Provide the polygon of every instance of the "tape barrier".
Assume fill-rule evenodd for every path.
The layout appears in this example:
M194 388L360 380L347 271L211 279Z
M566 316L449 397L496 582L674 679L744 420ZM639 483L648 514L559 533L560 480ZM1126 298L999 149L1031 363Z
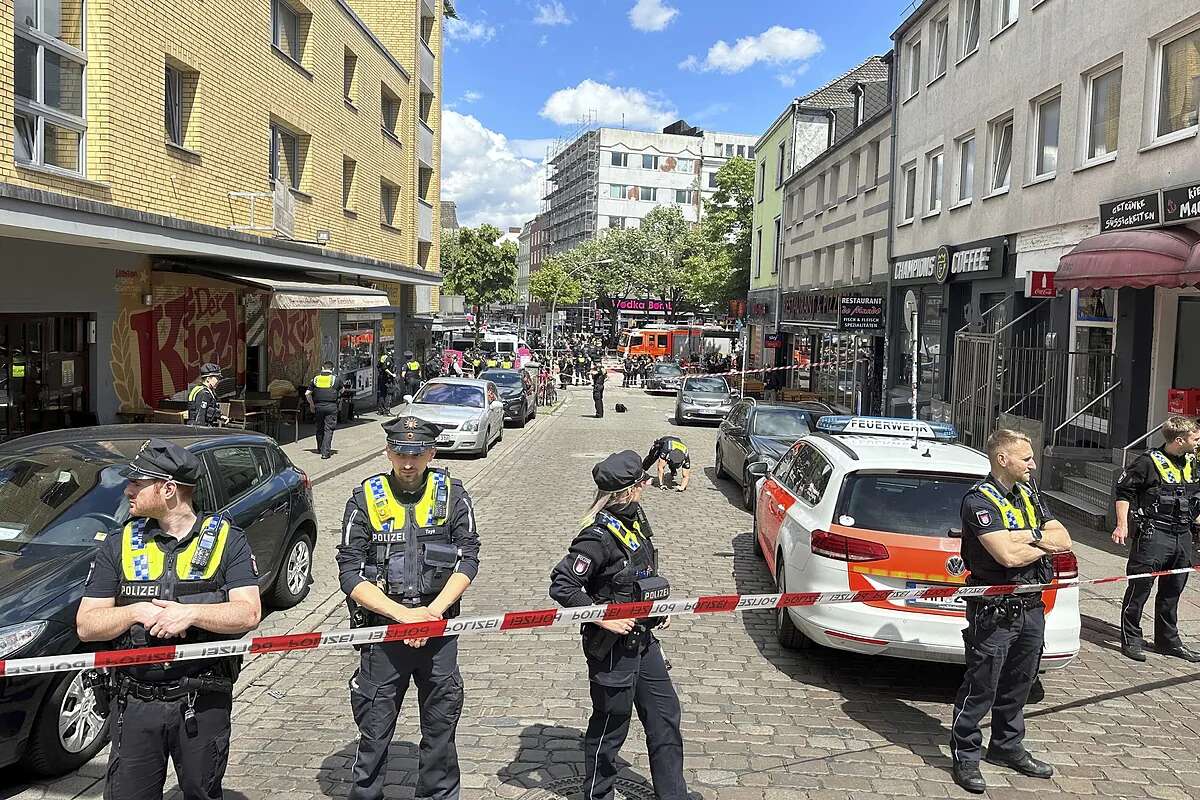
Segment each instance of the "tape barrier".
M810 362L804 365L788 365L741 370L731 370L723 372L708 373L699 367L688 367L687 371L689 375L735 376L736 375L772 372L776 371L821 369L840 366L847 367L852 364L867 360L868 359L845 359L838 361Z
M739 595L711 595L694 598L508 612L494 615L330 631L255 637L204 643L62 655L0 661L0 676L5 677L173 662L218 657L280 653L445 636L457 636L570 625L607 620L699 614L869 602L1009 596L1158 577L1200 571L1200 566L1092 579L1071 579L1049 584L969 586L933 586L918 589Z

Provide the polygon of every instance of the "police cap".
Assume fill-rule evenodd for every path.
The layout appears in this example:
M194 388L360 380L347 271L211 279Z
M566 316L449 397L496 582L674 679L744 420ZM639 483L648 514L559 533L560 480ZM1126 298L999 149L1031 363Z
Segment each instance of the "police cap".
M382 424L387 436L388 447L397 453L415 455L435 447L441 430L438 425L413 416L401 416Z
M649 474L643 469L641 457L633 450L625 450L609 456L595 466L592 471L593 478L600 491L612 493L627 489L649 478Z
M407 350L402 354L406 357L411 357L414 355L412 350Z
M176 444L156 438L146 441L135 456L123 470L124 476L130 480L148 480L171 481L182 485L195 486L202 470L200 459L188 450Z
M209 377L220 377L222 373L221 367L212 363L205 363L200 367L199 376L201 379Z

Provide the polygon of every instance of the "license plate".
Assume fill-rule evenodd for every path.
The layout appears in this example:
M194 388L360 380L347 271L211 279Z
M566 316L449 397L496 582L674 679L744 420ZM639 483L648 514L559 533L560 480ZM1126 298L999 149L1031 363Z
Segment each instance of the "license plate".
M908 599L904 602L908 607L933 609L945 611L954 611L965 612L965 601L961 598L919 598L915 599ZM908 581L905 588L910 589L945 588L940 585L919 583L914 581Z
M444 437L439 437L436 441L436 445L451 445L454 443L453 439Z

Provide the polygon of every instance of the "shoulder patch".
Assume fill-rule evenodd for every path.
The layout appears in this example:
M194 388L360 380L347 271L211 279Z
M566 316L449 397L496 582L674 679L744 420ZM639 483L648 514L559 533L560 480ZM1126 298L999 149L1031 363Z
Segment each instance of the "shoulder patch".
M590 570L592 566L592 560L586 556L581 554L576 556L572 565L572 570L574 574L581 577L586 575Z
M990 526L992 523L992 516L990 511L981 509L976 511L976 521L982 526Z

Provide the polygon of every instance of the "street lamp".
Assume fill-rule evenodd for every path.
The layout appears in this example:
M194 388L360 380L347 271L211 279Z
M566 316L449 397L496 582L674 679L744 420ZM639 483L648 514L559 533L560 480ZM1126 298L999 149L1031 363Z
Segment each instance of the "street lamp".
M557 287L552 299L550 317L549 347L551 364L553 364L555 357L555 347L556 304L559 292L562 288L561 284ZM572 277L585 268L601 264L612 263L612 259L602 259L595 261L582 263L578 265L573 269L564 269L567 278Z

